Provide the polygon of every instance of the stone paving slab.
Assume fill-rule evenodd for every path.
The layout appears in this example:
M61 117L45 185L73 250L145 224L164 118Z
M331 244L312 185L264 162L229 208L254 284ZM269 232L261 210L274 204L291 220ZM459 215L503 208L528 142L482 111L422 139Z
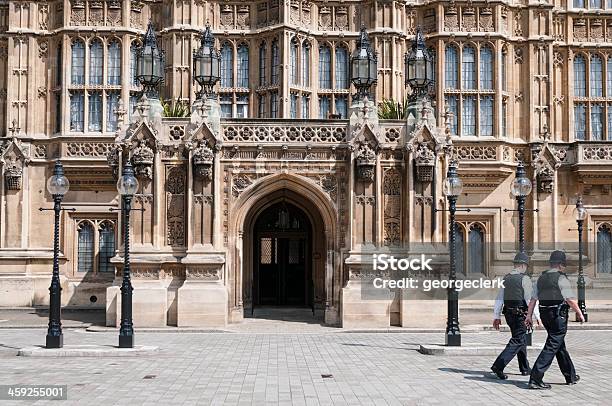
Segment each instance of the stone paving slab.
M494 346L481 343L468 343L461 346L449 346L434 344L421 344L419 347L418 352L425 355L450 356L490 356L497 357L506 346ZM527 346L528 355L536 357L541 351L545 343L535 343L531 346Z
M49 349L43 346L33 346L22 348L18 350L18 356L29 357L118 357L152 355L158 352L159 346L134 346L134 348L120 348L116 346L108 345L85 345L66 345L62 348L53 348Z

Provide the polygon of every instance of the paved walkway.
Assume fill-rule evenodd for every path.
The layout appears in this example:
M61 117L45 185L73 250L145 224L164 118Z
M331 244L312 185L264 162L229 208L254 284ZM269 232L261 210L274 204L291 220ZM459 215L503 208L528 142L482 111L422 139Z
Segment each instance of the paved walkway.
M609 384L612 368L612 331L571 331L568 338L568 346L582 380L575 386L561 385L564 381L555 363L545 378L554 385L551 391L530 391L525 389L527 378L519 375L516 361L507 370L511 379L502 382L492 379L487 372L493 360L489 357L473 356L438 357L419 354L416 350L420 343L443 343L443 335L406 333L378 334L345 333L275 334L235 333L137 333L136 344L160 346L159 355L129 358L28 358L15 356L17 348L44 343L45 329L0 329L0 382L4 384L68 384L68 401L45 402L54 405L110 404L127 405L234 405L294 404L299 405L449 405L609 405L612 398L612 388ZM116 344L116 333L93 333L78 329L66 329L65 344ZM465 343L503 344L509 337L506 333L484 332L463 335ZM543 332L537 332L536 341L543 340ZM2 405L27 403L4 401Z

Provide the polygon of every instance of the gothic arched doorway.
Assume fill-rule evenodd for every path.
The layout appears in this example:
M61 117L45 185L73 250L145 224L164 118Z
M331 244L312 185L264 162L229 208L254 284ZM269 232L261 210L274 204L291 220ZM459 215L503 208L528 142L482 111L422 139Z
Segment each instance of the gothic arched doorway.
M260 213L255 222L253 245L253 309L257 306L269 305L276 306L312 306L313 301L312 264L312 226L308 217L303 210L284 200L270 206Z

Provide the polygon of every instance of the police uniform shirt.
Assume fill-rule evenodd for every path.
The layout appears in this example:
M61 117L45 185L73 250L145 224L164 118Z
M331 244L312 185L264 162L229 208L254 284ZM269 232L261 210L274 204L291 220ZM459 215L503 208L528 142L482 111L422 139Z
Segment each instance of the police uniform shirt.
M565 274L559 275L558 284L561 294L565 300L570 299L576 299L576 296L573 291L571 284L569 280ZM533 284L532 299L537 300L539 299L538 294L537 282ZM543 273L556 273L560 272L556 269L549 269Z
M522 277L523 296L526 304L529 304L533 294L532 291L534 285L529 277ZM501 319L501 314L502 308L504 304L504 288L502 287L499 292L497 297L495 301L494 310L494 319ZM533 315L536 320L540 320L539 313L537 306L533 314ZM514 275L521 274L518 270L514 269L510 273L510 275Z

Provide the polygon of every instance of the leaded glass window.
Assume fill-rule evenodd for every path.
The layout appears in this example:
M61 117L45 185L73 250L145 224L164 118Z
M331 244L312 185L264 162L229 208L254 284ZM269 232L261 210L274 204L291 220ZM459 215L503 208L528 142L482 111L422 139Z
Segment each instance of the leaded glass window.
M474 224L470 227L469 236L468 234L469 242L469 273L484 273L485 254L484 245L484 233L480 225Z
M582 103L577 103L574 107L574 122L575 138L578 140L584 140L586 135L586 105Z
M98 272L114 272L114 267L109 260L115 256L115 232L113 224L109 222L103 222L99 229L99 244L98 267Z
M330 106L330 100L329 96L319 96L319 118L322 119L327 119L329 114Z
M266 86L266 52L267 52L265 43L260 44L259 53L259 86Z
M109 92L107 95L107 132L113 132L117 130L118 119L116 112L119 104L119 100L120 96L118 92Z
M291 41L290 52L290 85L298 85L298 51L299 45L295 39Z
M70 131L80 132L84 131L84 96L83 92L77 91L71 93L70 98Z
M89 105L88 130L94 132L102 132L102 96L100 92L93 92L89 94Z
M305 41L302 45L301 61L302 85L304 87L310 87L310 63L311 65L310 56L310 44Z
M480 86L481 90L485 90L493 89L493 53L490 47L484 45L480 50Z
M121 85L121 48L118 41L112 41L108 47L108 85Z
M597 273L612 274L612 234L609 226L607 224L599 226L597 233Z
M339 114L341 119L347 119L348 117L348 111L347 96L341 96L337 95L336 97L335 95L335 110L336 114Z
M249 50L247 44L241 44L238 48L238 65L237 67L238 71L237 76L238 82L237 87L248 88L249 86Z
M457 135L458 121L458 106L457 102L458 96L454 95L447 95L445 100L448 111L452 114L452 118L450 122L450 126L451 134Z
M94 228L90 222L84 221L79 224L78 231L78 272L93 272L94 258Z
M325 89L329 89L332 87L331 68L331 51L329 47L324 45L319 48L319 87Z
M85 47L82 41L77 40L72 43L71 68L71 83L74 85L81 85L85 83Z
M295 93L291 93L290 98L290 117L293 118L297 118L297 109L298 95Z
M485 136L493 136L493 96L481 96L480 101L480 135Z
M271 82L273 85L277 85L279 80L280 55L279 50L278 43L277 39L272 42L271 52L272 64L272 73Z
M343 47L338 47L335 51L335 74L336 88L343 89L349 89L348 64L349 62L347 49Z
M574 96L579 97L586 97L586 64L585 59L582 55L577 55L574 60Z
M226 88L233 87L233 53L231 45L228 43L224 43L221 49L221 65L220 69L221 71L221 75L220 86Z
M469 136L476 135L476 96L467 96L463 98L462 125L462 135Z
M464 46L462 54L462 85L463 89L476 89L476 72L475 49L471 46Z
M590 97L603 97L603 66L602 59L596 55L592 55L590 63Z
M445 87L451 89L458 89L458 54L456 46L448 45L445 50Z
M103 46L100 40L95 40L90 44L89 67L89 85L99 85L103 84L104 56Z
M603 140L604 124L604 109L603 104L598 103L591 105L590 123L591 127L591 140Z

